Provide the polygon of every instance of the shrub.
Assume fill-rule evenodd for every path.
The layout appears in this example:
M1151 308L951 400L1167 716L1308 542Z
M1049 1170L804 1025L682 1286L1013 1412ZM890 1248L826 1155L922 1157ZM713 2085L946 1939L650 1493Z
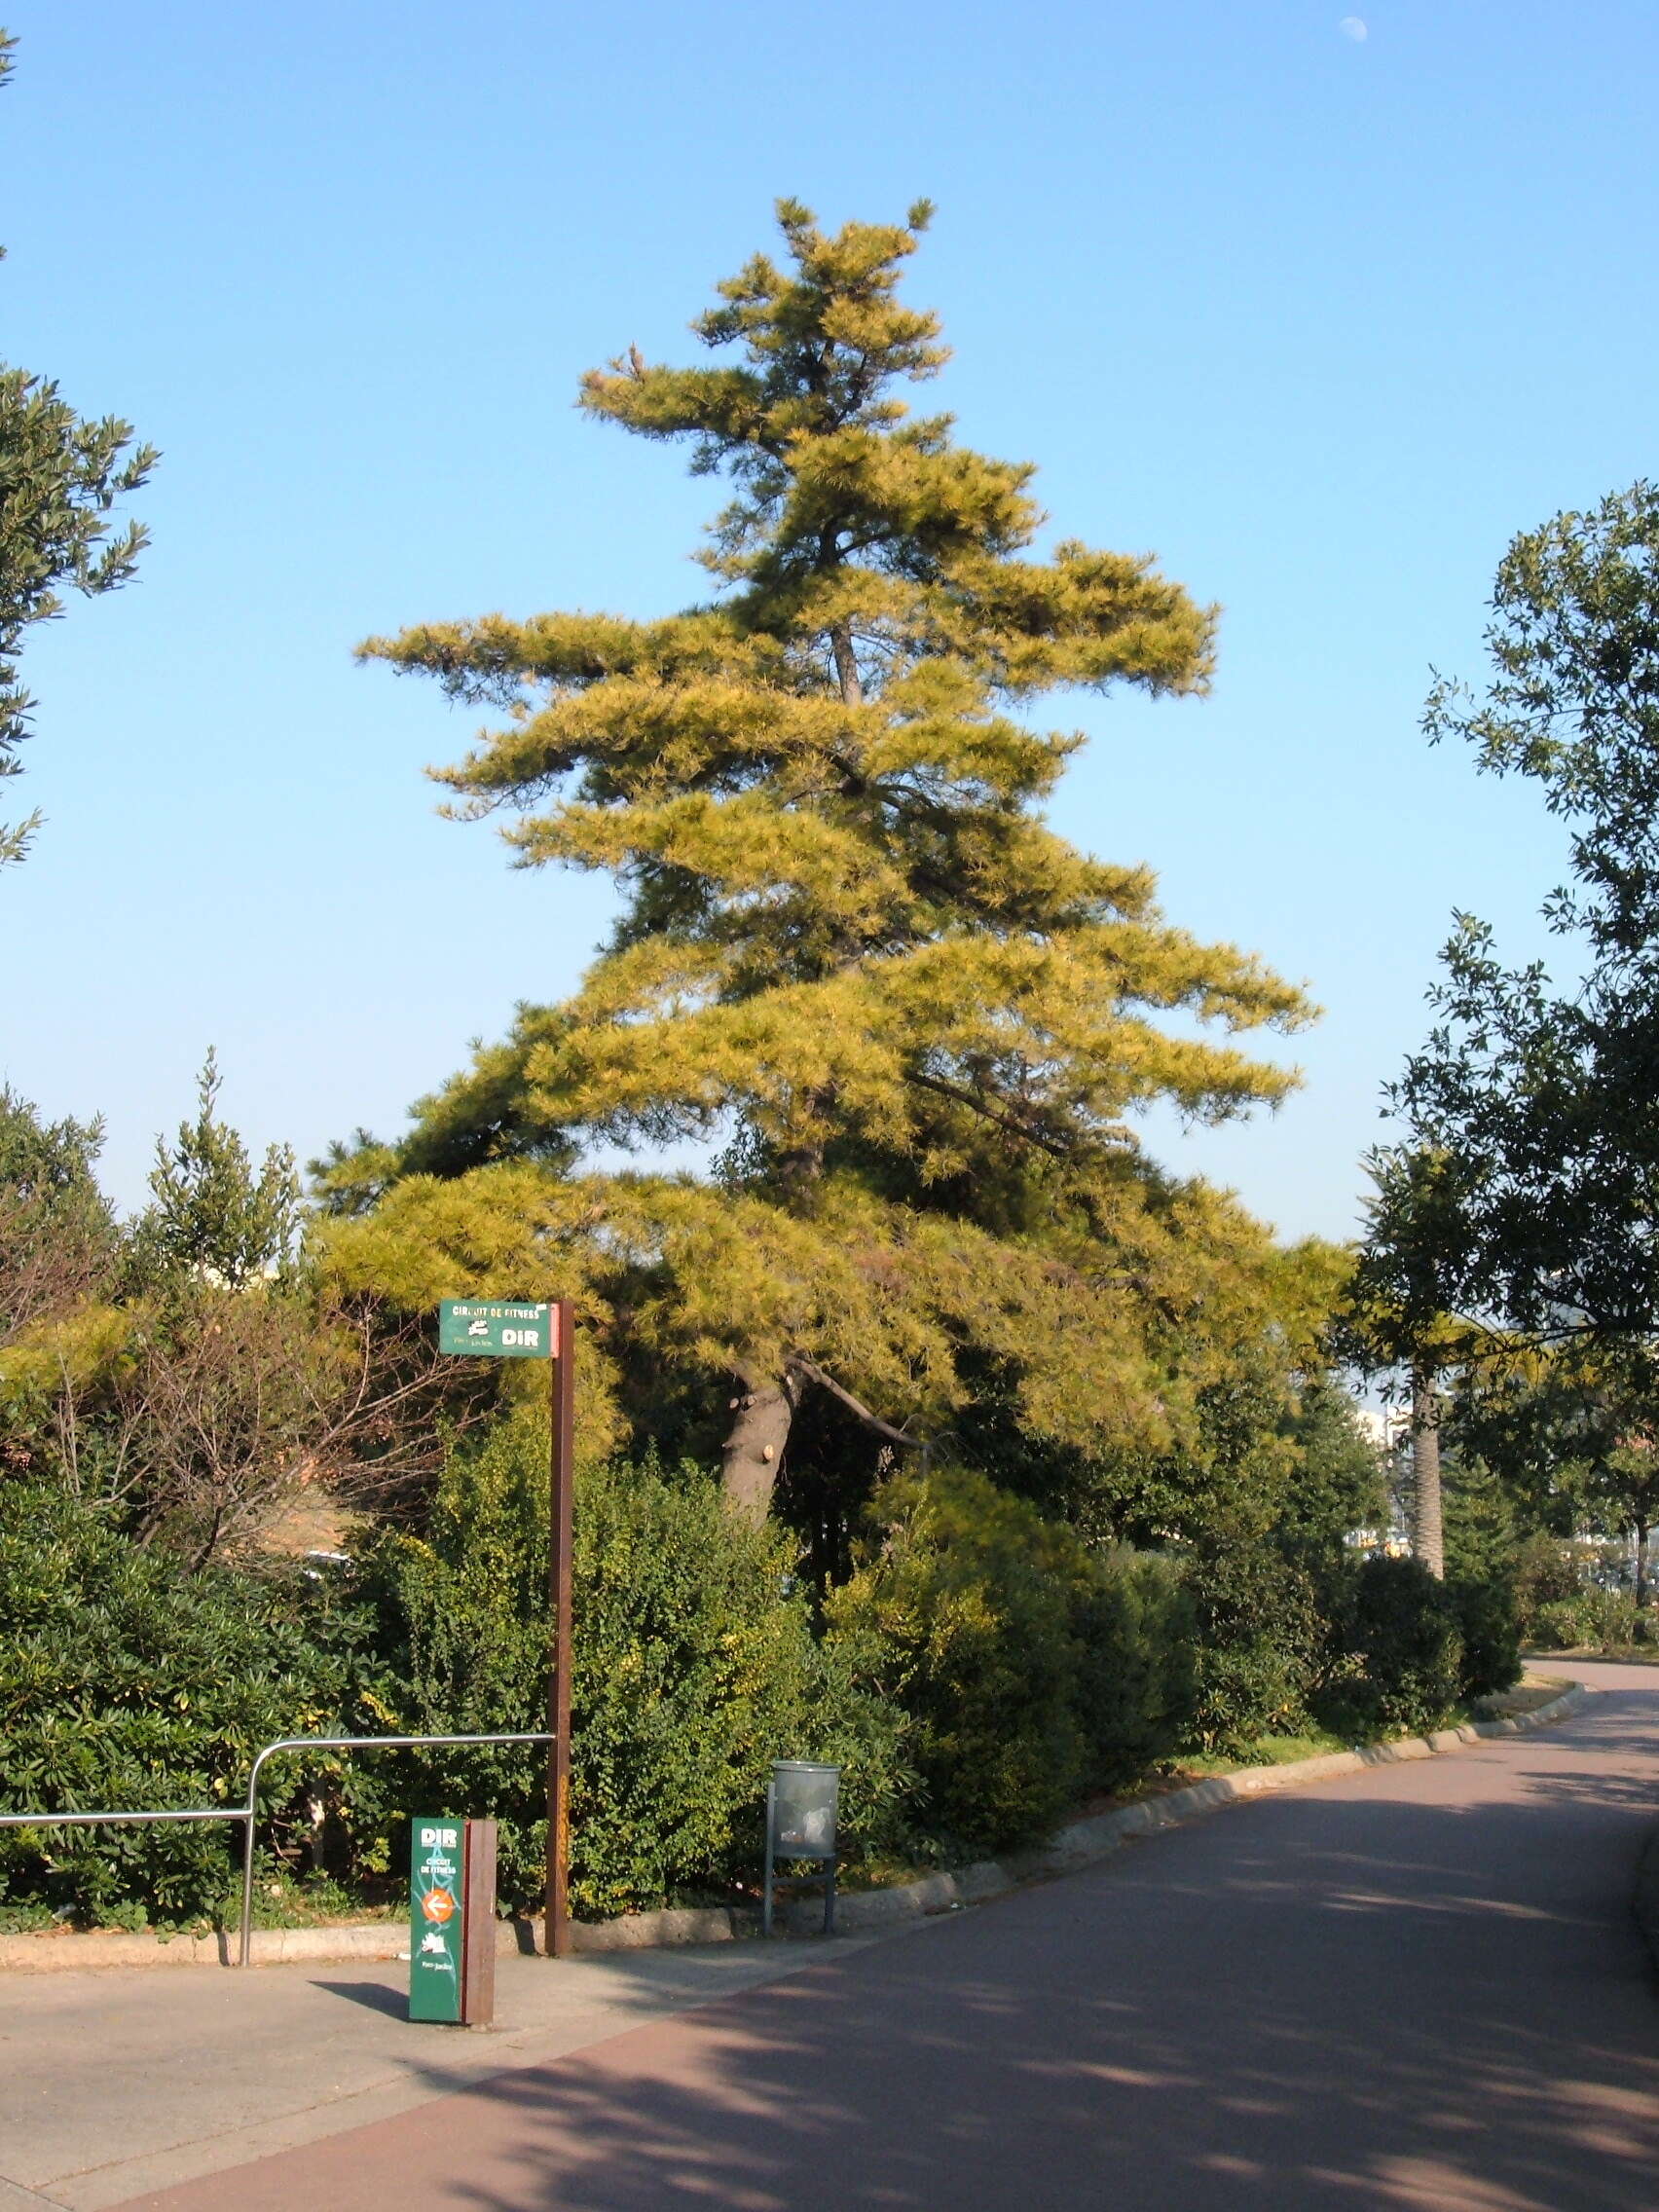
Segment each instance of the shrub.
M1072 1625L1078 1648L1078 1710L1086 1741L1088 1784L1111 1788L1138 1779L1157 1763L1171 1756L1192 1734L1197 1687L1193 1597L1177 1566L1165 1558L1119 1547L1087 1558L1084 1580L1073 1601Z
M1520 1635L1524 1642L1548 1644L1562 1641L1559 1630L1549 1625L1562 1619L1558 1608L1574 1606L1585 1587L1577 1552L1571 1541L1540 1531L1529 1537L1520 1547L1515 1560L1514 1580ZM1570 1634L1565 1640L1572 1642L1577 1639Z
M788 1548L775 1530L748 1529L724 1511L718 1487L701 1471L617 1464L583 1467L576 1480L573 1577L576 1631L572 1683L571 1906L588 1917L651 1906L756 1876L769 1762L777 1756L826 1757L843 1765L842 1825L850 1849L886 1837L905 1781L900 1717L871 1691L859 1644L820 1651L802 1600L793 1592ZM382 1617L390 1708L406 1733L544 1726L547 1656L545 1425L520 1417L449 1464L424 1540L389 1537L368 1568ZM545 1833L540 1754L484 1751L413 1756L384 1787L378 1810L408 1818L446 1802L455 1810L499 1813L503 1894L522 1903L539 1896Z
M1544 1648L1603 1650L1620 1650L1648 1640L1652 1613L1637 1606L1634 1593L1584 1583L1572 1597L1544 1604L1533 1612L1528 1641Z
M1487 1579L1458 1581L1448 1584L1461 1638L1459 1687L1463 1699L1473 1699L1510 1688L1521 1675L1519 1620L1514 1584L1504 1575Z
M1128 1782L1174 1750L1189 1725L1192 1693L1191 1606L1179 1574L1167 1562L1122 1548L1098 1552L977 1473L945 1469L893 1478L877 1493L870 1512L878 1535L851 1582L830 1599L830 1650L857 1636L884 1668L887 1692L910 1716L922 1795L914 1815L917 1847L941 1854L996 1850L1045 1834L1090 1789Z
M1341 1604L1340 1633L1350 1672L1325 1705L1346 1733L1359 1735L1418 1733L1443 1725L1456 1706L1462 1681L1463 1642L1454 1595L1416 1559L1380 1557L1367 1560L1349 1574Z
M215 1570L188 1577L166 1556L145 1550L61 1492L15 1483L7 1484L0 1530L0 1801L6 1811L183 1808L242 1801L252 1756L261 1744L284 1734L325 1733L336 1722L356 1624L324 1619L330 1603L315 1585L293 1573L265 1577ZM233 1886L236 1828L207 1825L0 1831L0 1897L13 1908L41 1905L88 1920L182 1919L216 1912ZM278 1802L277 1839L294 1833L292 1774Z
M1308 1725L1309 1700L1323 1676L1329 1634L1309 1574L1268 1542L1247 1540L1208 1547L1194 1559L1190 1572L1196 1609L1194 1737L1205 1750L1227 1755L1244 1755L1264 1734L1296 1733Z
M928 1842L941 1852L993 1850L1043 1834L1077 1801L1087 1782L1091 1745L1079 1714L1079 1649L1073 1614L1086 1581L1082 1548L1068 1530L1044 1521L1034 1508L976 1473L942 1468L926 1477L905 1473L886 1482L871 1504L871 1520L882 1532L858 1571L828 1603L831 1639L855 1635L882 1652L887 1691L913 1721L912 1752L923 1789L917 1819Z

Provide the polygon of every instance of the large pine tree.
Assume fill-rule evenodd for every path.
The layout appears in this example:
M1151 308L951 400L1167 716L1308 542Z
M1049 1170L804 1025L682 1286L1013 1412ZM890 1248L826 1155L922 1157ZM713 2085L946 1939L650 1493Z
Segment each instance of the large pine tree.
M1268 1237L1217 1193L1166 1179L1141 1158L1124 1117L1156 1100L1212 1122L1277 1098L1295 1078L1212 1035L1302 1020L1303 996L1237 949L1200 943L1162 919L1149 870L1092 860L1050 829L1042 812L1081 736L1031 725L1026 704L1057 686L1199 692L1209 679L1214 616L1146 559L1061 540L1041 559L1031 465L990 460L954 443L948 415L911 415L899 393L944 363L936 317L903 303L898 278L929 217L823 234L805 207L780 204L786 261L756 255L692 327L717 360L682 369L627 355L583 380L583 408L636 434L690 443L693 468L732 488L701 558L717 585L709 602L657 621L575 612L418 627L361 649L505 716L463 762L438 772L463 818L512 809L505 834L520 865L567 864L612 873L625 901L613 935L571 1000L523 1010L510 1036L422 1107L401 1145L361 1144L333 1164L336 1266L412 1302L469 1288L527 1294L572 1287L636 1404L658 1403L665 1373L724 1418L724 1480L735 1502L764 1513L803 1400L817 1398L900 1446L990 1390L1027 1433L1080 1451L1169 1445L1222 1338L1261 1331L1282 1291ZM583 1146L724 1137L716 1175L581 1173Z

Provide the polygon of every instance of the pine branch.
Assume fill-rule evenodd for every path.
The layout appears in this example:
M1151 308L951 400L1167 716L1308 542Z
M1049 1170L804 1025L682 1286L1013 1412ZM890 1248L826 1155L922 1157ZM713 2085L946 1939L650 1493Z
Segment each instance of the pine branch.
M1014 1116L988 1103L981 1095L914 1070L908 1070L907 1080L938 1094L965 1105L981 1116L1058 1159L1070 1158L1070 1147L1037 1130Z
M786 1357L785 1365L788 1370L818 1384L850 1410L862 1422L888 1441L903 1449L927 1452L926 1440L909 1435L886 1421L814 1362L802 1354L793 1352Z

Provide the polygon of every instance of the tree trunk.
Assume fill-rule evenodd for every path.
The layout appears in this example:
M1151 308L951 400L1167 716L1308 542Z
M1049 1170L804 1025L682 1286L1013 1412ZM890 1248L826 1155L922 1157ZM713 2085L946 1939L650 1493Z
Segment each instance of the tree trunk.
M1637 1519L1634 1524L1636 1546L1635 1578L1635 1602L1640 1617L1644 1611L1648 1599L1647 1548L1649 1530L1646 1522Z
M746 1389L732 1404L733 1419L722 1450L722 1485L727 1505L734 1514L756 1527L764 1523L800 1395L801 1381L788 1372Z
M844 703L853 706L863 705L864 696L850 626L842 624L834 627L830 634L838 685Z
M1430 1372L1417 1368L1412 1377L1413 1535L1413 1553L1438 1580L1445 1577L1439 1424L1441 1415Z

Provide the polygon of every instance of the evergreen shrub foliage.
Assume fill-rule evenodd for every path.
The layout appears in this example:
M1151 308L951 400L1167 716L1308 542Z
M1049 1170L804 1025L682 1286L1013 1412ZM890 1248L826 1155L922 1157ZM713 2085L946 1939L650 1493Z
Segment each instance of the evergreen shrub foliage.
M1442 1726L1451 1718L1463 1691L1464 1645L1456 1596L1416 1559L1380 1557L1367 1560L1350 1575L1343 1595L1340 1632L1349 1667L1331 1700L1332 1714L1346 1722L1345 1732L1360 1737L1421 1732Z
M1545 1649L1617 1651L1650 1641L1650 1612L1638 1606L1633 1592L1584 1583L1571 1598L1553 1600L1538 1606L1531 1615L1529 1641Z
M1198 1689L1194 1604L1188 1584L1173 1560L1122 1547L1088 1555L1088 1575L1074 1602L1074 1625L1078 1636L1080 1714L1088 1748L1088 1781L1090 1788L1114 1788L1138 1781L1153 1767L1176 1754L1192 1734Z
M866 1687L858 1639L819 1646L782 1537L732 1517L706 1472L647 1464L591 1464L577 1473L573 1572L576 1634L572 1700L571 1899L577 1914L595 1918L716 1893L757 1876L769 1763L778 1756L827 1758L842 1765L842 1833L852 1853L886 1838L908 1781L901 1718ZM481 1449L452 1458L424 1538L391 1537L370 1567L391 1678L386 1690L401 1730L442 1732L542 1727L547 1675L547 1480L545 1424L529 1416L500 1426ZM500 1815L502 1897L526 1904L539 1896L545 1838L541 1754L489 1750L413 1757L388 1787L403 1817L450 1803Z
M1487 1580L1461 1579L1449 1585L1461 1638L1459 1687L1463 1699L1474 1699L1510 1688L1519 1678L1522 1670L1518 1605L1512 1578L1498 1574Z
M785 1535L733 1515L707 1471L614 1462L577 1472L571 1899L584 1918L730 1894L756 1878L767 1771L775 1756L824 1757L843 1766L843 1845L847 1856L975 1857L1043 1836L1095 1791L1123 1787L1194 1746L1248 1759L1263 1735L1301 1731L1310 1712L1353 1739L1439 1725L1458 1702L1515 1678L1514 1612L1502 1588L1436 1583L1412 1561L1342 1562L1320 1584L1266 1539L1241 1537L1182 1560L1092 1545L980 1475L950 1468L891 1478L875 1496L862 1562L814 1622ZM0 1804L14 1810L236 1804L257 1746L280 1735L510 1731L543 1726L547 1659L546 1428L523 1413L451 1453L421 1535L385 1530L339 1571L181 1570L60 1491L14 1478L0 1530ZM496 1812L502 1821L502 1902L537 1899L544 1849L541 1751L482 1748L287 1758L270 1774L259 1837L264 1874L309 1860L362 1895L402 1872L410 1818L426 1812ZM133 1923L223 1915L235 1890L234 1829L21 1832L0 1839L0 1911Z
M1527 1538L1516 1553L1514 1574L1520 1633L1525 1643L1547 1645L1559 1640L1550 1633L1557 1608L1572 1608L1584 1588L1579 1560L1570 1541L1541 1530Z
M1088 1746L1076 1699L1079 1658L1067 1599L1079 1572L1068 1533L976 1473L943 1469L927 1478L906 1472L879 1491L871 1511L882 1531L878 1549L829 1604L833 1629L866 1635L886 1653L887 1687L915 1723L913 1751L922 1786L919 1820L942 1852L987 1850L1042 1834L1075 1802L1087 1773Z
M61 1492L14 1481L6 1485L0 1522L0 1808L8 1811L179 1808L242 1802L253 1754L263 1743L285 1734L329 1732L350 1674L350 1622L324 1618L328 1601L302 1576L266 1577L216 1569L188 1577L163 1553L143 1549ZM0 1830L0 1907L39 1906L85 1920L178 1920L220 1911L233 1885L240 1828L215 1825ZM291 1827L286 1798L276 1801L275 1834L281 1840Z
M1202 1545L1191 1565L1198 1632L1193 1737L1206 1751L1243 1757L1264 1735L1300 1733L1308 1726L1309 1699L1325 1676L1330 1632L1309 1570L1264 1539L1242 1536Z
M994 1850L1045 1834L1090 1789L1142 1773L1149 1761L1173 1750L1189 1716L1189 1613L1179 1582L1167 1565L1122 1550L1090 1554L1072 1533L977 1473L945 1468L926 1477L906 1472L882 1487L871 1511L882 1535L851 1581L829 1601L832 1639L859 1634L885 1653L887 1687L914 1723L913 1752L921 1783L917 1841L943 1853Z
M1527 1647L1547 1650L1620 1650L1651 1640L1651 1612L1638 1606L1633 1590L1606 1586L1597 1578L1595 1547L1538 1531L1521 1547L1516 1561L1515 1585L1520 1640Z

